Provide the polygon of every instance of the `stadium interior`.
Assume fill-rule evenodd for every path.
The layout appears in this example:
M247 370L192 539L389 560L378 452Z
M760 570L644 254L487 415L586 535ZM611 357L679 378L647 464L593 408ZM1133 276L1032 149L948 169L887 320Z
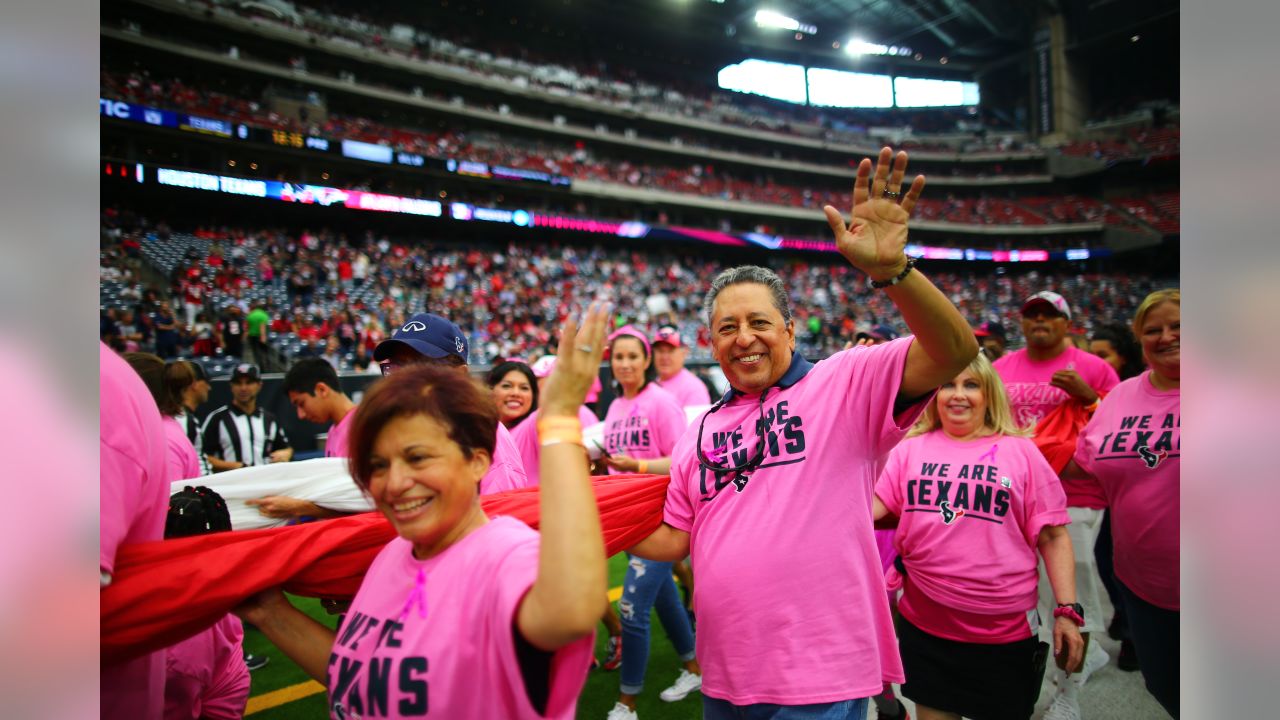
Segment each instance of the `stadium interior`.
M876 325L907 331L892 303L837 253L821 208L828 203L847 213L855 166L885 145L906 150L928 184L912 218L909 253L973 324L1003 324L1011 347L1022 345L1017 314L1026 296L1052 286L1080 311L1071 332L1085 336L1106 323L1126 322L1149 291L1179 284L1179 183L1178 4L1170 0L785 0L499 0L351 3L294 0L109 0L101 4L101 191L100 309L102 340L120 349L158 350L152 317L166 303L180 326L168 356L194 359L219 381L243 358L222 332L228 317L261 305L270 316L268 377L307 355L331 358L346 379L377 374L371 349L417 311L445 314L466 331L475 373L509 357L531 362L553 350L562 318L596 296L614 300L619 324L678 327L694 368L713 367L701 296L718 270L747 261L776 269L791 290L800 352L820 360ZM1136 676L1111 669L1082 707L1089 718L1162 717ZM250 710L259 717L311 717L322 710L315 691L273 703L260 699L301 682L300 673L255 676ZM594 674L578 717L604 718L613 687ZM321 428L293 419L279 395L264 394L305 451ZM686 717L663 705L646 717ZM251 632L247 648L269 651Z

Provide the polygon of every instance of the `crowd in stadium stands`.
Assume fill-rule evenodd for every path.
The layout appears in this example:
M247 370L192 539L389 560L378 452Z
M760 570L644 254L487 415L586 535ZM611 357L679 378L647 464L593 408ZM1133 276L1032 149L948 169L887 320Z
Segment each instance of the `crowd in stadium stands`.
M712 122L834 142L866 144L869 140L868 131L876 127L909 128L918 133L947 133L968 135L963 145L937 144L939 150L1013 150L1036 146L1006 137L985 138L982 129L1005 130L996 117L979 122L967 108L936 110L821 109L741 94L720 91L676 77L646 78L625 65L610 65L602 61L582 62L539 54L527 44L504 44L486 36L483 43L456 32L446 38L407 28L408 36L397 32L390 20L373 20L344 7L340 13L294 4L298 14L290 19L262 13L252 4L214 2L228 11L303 30L315 37L361 49L374 49L411 61L428 61L523 87L590 98L601 103L638 110L690 117Z
M1142 127L1128 130L1123 137L1107 139L1089 139L1073 141L1060 147L1059 151L1064 155L1080 157L1090 157L1112 163L1124 160L1135 160L1144 159L1149 161L1177 157L1180 153L1180 129L1176 127Z
M158 79L145 72L121 74L103 72L100 89L106 97L165 106L273 128L380 143L429 157L465 159L567 176L576 179L603 182L737 201L816 209L826 204L842 205L847 192L842 189L818 189L775 182L770 178L747 178L710 163L696 163L684 166L662 166L601 157L580 141L572 145L497 135L491 132L425 131L385 126L365 118L330 113L325 120L303 127L296 118L283 117L254 101L189 86L179 79ZM1094 221L1106 213L1096 201L1075 197L1022 199L946 197L921 199L917 212L920 219L982 225L1043 225L1050 222L1066 223ZM1176 232L1176 217L1170 230L1167 223L1153 225L1163 232ZM998 165L992 167L993 174L1005 174Z
M203 228L183 234L109 208L102 216L102 338L115 347L146 349L165 356L235 357L243 354L242 319L258 305L270 315L269 338L283 357L321 355L343 369L365 368L373 348L413 313L425 310L449 316L469 333L475 364L513 357L532 360L549 350L553 332L568 312L598 296L613 299L619 319L651 330L670 322L680 328L697 359L710 358L709 336L698 314L706 282L723 264L698 254L591 246L462 246L427 241L407 243L372 234L353 239L325 229L295 233L275 229ZM929 274L975 325L992 320L1004 323L1016 345L1018 301L1041 287L1052 286L1067 295L1080 311L1080 331L1129 316L1142 297L1159 283L1143 276L1045 276L1033 271L1001 274L973 267L957 271L940 265ZM768 259L791 289L802 351L818 357L838 350L860 330L897 320L885 294L871 292L862 278L841 258L816 256L811 259ZM142 277L149 267L169 284L149 287Z

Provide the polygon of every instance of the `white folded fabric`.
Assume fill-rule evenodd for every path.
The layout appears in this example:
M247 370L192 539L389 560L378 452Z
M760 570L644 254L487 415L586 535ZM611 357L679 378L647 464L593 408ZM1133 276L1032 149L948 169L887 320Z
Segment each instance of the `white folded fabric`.
M223 497L227 504L233 529L238 530L283 526L288 520L262 516L256 507L246 505L244 501L274 495L285 496L309 501L321 507L335 511L353 513L374 510L373 502L358 488L348 471L346 458L319 458L310 460L253 466L171 483L171 494L181 491L187 485L205 485Z

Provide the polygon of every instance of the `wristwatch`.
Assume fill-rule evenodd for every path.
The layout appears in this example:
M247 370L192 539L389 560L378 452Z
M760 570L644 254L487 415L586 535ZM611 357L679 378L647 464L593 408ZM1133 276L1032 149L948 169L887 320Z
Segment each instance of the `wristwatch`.
M1083 606L1079 603L1058 603L1056 608L1053 613L1053 617L1066 617L1074 622L1079 626L1083 626L1085 623Z

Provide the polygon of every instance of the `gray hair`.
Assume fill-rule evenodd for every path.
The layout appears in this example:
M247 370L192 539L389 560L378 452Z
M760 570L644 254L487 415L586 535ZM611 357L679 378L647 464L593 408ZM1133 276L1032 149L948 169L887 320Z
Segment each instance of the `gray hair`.
M769 290L774 305L781 314L786 323L791 322L792 316L788 297L782 280L776 273L767 268L751 265L744 265L722 271L714 279L704 299L703 309L708 325L712 324L714 304L720 292L732 285L751 283L763 285Z

